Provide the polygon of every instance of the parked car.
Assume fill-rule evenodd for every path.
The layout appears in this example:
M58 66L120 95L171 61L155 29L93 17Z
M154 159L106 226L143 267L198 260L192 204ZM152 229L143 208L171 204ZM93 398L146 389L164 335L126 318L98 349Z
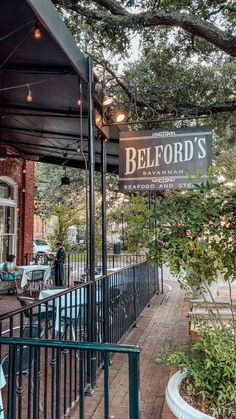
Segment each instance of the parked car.
M55 253L53 251L51 247L47 241L40 239L36 239L34 240L33 241L33 254L36 264L48 264L52 257Z

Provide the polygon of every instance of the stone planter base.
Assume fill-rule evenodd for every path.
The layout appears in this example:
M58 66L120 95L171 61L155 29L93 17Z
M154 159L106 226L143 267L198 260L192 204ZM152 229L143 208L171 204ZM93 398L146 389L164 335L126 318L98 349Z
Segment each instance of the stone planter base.
M186 376L186 372L178 372L173 375L170 379L167 386L166 391L166 400L168 405L170 409L178 419L214 419L213 417L203 413L186 403L180 395L179 390L182 381Z

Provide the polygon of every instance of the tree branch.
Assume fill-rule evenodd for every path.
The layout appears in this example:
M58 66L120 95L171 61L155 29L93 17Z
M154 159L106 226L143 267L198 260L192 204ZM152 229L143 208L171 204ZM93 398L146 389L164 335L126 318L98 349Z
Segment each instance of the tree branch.
M230 101L220 102L216 102L212 104L206 105L192 105L190 104L185 107L175 107L175 114L187 116L196 114L196 116L210 116L214 114L236 111L236 99ZM97 64L102 66L112 77L117 83L132 103L134 97L134 93L129 88L120 78L115 72L109 65L106 61L101 61L95 58L94 60ZM158 109L158 101L153 99L150 100L150 96L149 99L145 100L142 98L135 98L135 102L138 107L142 108L149 106L155 114L168 115L173 114L173 108L162 108Z
M123 6L112 0L93 0L94 3L100 6L104 7L105 11L101 11L93 8L82 7L78 1L72 0L67 0L67 7L72 10L89 18L98 21L109 23L109 19L116 20L116 23L123 28L137 30L150 27L152 28L160 26L174 27L178 27L195 36L199 36L231 56L236 57L236 37L229 34L223 31L213 24L195 16L184 13L171 13L159 10L160 9L139 13L129 13ZM235 7L233 6L227 6L227 9L231 8L231 12L233 12ZM60 0L54 0L54 3L60 4Z

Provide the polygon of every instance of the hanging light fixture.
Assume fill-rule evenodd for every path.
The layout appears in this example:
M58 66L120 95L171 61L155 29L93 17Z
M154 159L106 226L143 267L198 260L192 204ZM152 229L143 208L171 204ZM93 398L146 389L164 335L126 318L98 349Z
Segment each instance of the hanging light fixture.
M40 29L37 23L35 25L34 32L33 32L35 40L40 40L42 38L42 34Z
M27 86L28 90L28 94L26 98L26 99L28 102L32 102L33 98L32 99L32 94L30 89L30 85L28 83Z
M67 168L63 167L64 171L64 176L61 177L61 186L66 186L70 185L70 178L66 176L66 169Z
M7 160L7 150L3 147L0 145L0 161L4 161Z

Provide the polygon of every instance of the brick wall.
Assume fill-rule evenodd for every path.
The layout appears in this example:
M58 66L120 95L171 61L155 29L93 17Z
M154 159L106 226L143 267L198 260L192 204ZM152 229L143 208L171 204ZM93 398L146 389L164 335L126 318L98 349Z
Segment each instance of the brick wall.
M33 231L34 209L34 162L26 161L19 158L9 158L5 161L0 162L0 176L7 176L15 181L18 187L18 205L17 242L17 263L22 264L24 260L24 253L32 253L33 247ZM16 149L9 147L7 147L8 154L17 154Z

